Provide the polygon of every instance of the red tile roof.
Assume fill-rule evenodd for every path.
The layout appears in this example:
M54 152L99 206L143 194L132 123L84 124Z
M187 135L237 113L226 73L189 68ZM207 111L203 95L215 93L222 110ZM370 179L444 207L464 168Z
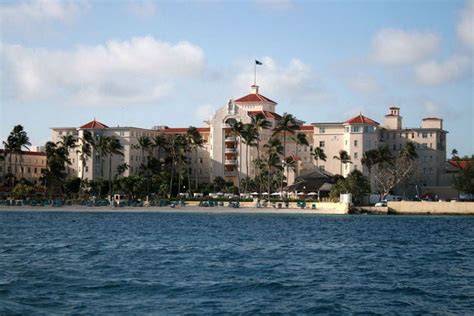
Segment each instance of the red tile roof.
M452 160L448 160L448 163L454 167L457 168L461 169L465 169L468 165L469 163L474 164L474 160L458 160L450 159Z
M167 133L186 133L188 129L189 128L171 128L168 127L164 128L159 130L159 131ZM202 133L210 132L210 128L206 127L201 127L196 129Z
M259 111L249 111L247 112L249 116L256 116L257 114L262 113L265 117L266 118L277 120L281 119L281 116L278 114L274 112L263 110Z
M379 125L379 123L369 118L364 116L361 114L359 114L359 115L352 118L344 122L344 123L353 124L362 124L375 125Z
M267 102L275 104L277 104L276 102L262 95L258 94L251 93L234 101L237 102L243 103L246 102Z
M299 125L299 130L305 130L312 131L314 130L314 126L312 125L301 125L300 127Z
M108 128L108 126L102 123L97 121L94 118L94 120L87 123L80 127L80 128L87 129L85 128L95 129L99 129Z

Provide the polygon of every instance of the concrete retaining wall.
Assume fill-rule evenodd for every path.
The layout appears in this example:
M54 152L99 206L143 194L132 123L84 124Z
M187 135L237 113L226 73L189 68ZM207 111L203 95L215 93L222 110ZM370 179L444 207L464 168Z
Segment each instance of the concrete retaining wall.
M474 202L427 202L423 201L419 202L413 202L404 201L400 202L388 202L388 210L389 214L438 214L467 215L474 215Z

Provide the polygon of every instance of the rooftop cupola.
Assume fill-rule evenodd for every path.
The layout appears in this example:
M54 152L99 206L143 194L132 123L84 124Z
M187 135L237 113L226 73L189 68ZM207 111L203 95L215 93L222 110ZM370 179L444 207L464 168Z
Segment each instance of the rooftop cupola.
M250 93L253 94L259 94L259 86L254 84L254 85L251 86L251 88Z
M392 106L390 107L389 108L389 113L385 116L384 127L388 129L390 129L397 130L402 128L402 118L400 115L400 108L396 106Z

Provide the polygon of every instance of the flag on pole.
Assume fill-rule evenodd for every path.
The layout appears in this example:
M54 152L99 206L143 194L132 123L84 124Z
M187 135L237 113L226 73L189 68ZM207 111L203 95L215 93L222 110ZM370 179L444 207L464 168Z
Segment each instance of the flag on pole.
M263 63L257 60L255 60L255 64L258 65L263 65Z

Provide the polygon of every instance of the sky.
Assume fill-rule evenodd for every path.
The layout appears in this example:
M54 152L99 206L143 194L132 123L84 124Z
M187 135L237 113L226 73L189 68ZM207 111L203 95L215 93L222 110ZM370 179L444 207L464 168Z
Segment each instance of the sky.
M439 0L335 1L252 0L244 1L150 1L93 1L22 0L0 2L0 139L4 141L15 124L24 125L33 145L40 146L51 138L51 127L77 127L95 119L111 126L131 126L147 128L159 125L174 127L202 126L216 109L226 104L230 98L237 98L248 94L253 81L254 59L264 63L257 68L257 83L262 94L278 102L277 111L291 113L307 123L344 121L360 113L382 123L389 106L399 105L404 127L420 127L423 117L441 117L448 132L448 154L455 147L461 155L474 154L474 1Z

